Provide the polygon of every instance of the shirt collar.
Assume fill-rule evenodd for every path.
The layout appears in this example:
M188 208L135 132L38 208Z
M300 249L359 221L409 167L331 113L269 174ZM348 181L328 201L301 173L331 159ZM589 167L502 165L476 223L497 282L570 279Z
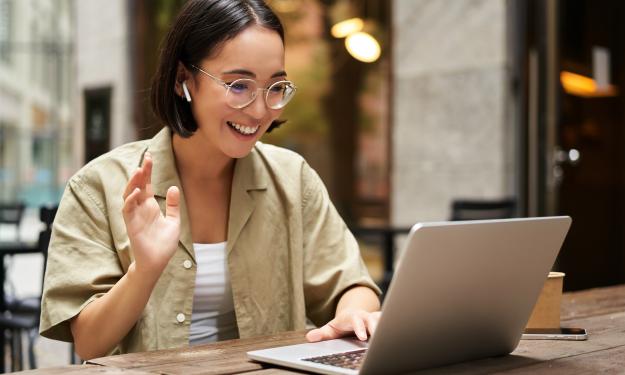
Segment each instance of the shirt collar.
M232 184L227 240L227 252L232 251L237 238L254 210L256 204L254 196L249 191L262 191L267 189L268 173L263 158L259 149L259 145L255 145L249 154L242 158L236 160ZM178 186L181 192L181 230L180 241L185 249L194 260L195 258L188 214L183 192L177 170L173 151L171 130L167 126L152 138L144 152L149 150L153 159L152 186L155 196L164 199L169 186Z
M144 152L150 150L154 164L154 168L152 172L152 187L156 196L165 197L167 190L170 186L181 186L175 162L172 143L172 137L170 129L165 127L155 135L149 143L148 147ZM239 189L244 191L259 190L263 190L267 188L267 171L265 167L257 145L243 158L237 159L234 172L232 190Z

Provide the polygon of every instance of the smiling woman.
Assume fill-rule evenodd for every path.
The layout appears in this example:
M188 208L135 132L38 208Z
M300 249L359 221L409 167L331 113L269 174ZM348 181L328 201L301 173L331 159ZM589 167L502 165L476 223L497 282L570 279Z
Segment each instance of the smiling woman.
M296 90L284 69L284 34L280 21L262 0L194 0L187 2L166 37L151 94L152 109L165 126L154 138L121 146L89 163L71 178L62 199L53 228L42 300L41 334L51 338L75 342L78 354L85 359L111 354L169 348L236 337L248 337L305 328L307 319L322 327L307 334L311 342L355 333L363 341L375 328L379 315L378 289L368 275L355 240L333 206L319 177L297 153L258 142L261 136L281 124L279 117Z

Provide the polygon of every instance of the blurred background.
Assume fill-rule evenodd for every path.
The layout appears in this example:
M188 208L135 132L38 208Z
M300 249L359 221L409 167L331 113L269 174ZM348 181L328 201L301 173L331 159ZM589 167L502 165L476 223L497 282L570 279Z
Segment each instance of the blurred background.
M299 91L282 116L289 122L262 139L300 152L321 175L338 209L359 239L372 274L383 286L391 275L395 252L408 228L417 221L523 216L570 215L574 221L555 268L566 273L565 290L574 290L625 283L625 1L612 0L267 0L286 25L286 69ZM0 206L19 214L0 222L0 241L34 243L43 228L40 207L55 207L69 177L88 161L121 144L153 136L161 127L149 109L148 96L162 38L184 0L0 0ZM2 256L6 271L5 299L40 295L44 255L35 253ZM39 367L68 363L69 354L55 355L58 344L40 339L34 343Z

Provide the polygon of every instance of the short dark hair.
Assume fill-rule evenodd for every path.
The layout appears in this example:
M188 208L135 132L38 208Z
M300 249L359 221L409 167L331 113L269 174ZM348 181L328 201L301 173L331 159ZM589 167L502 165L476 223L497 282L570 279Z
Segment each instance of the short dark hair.
M192 65L198 66L201 60L216 52L222 43L233 38L250 26L258 25L277 32L284 43L284 29L277 15L261 0L190 0L184 5L164 39L156 72L151 85L151 107L156 116L173 131L183 137L190 137L198 128L188 103L174 92L179 61L194 74L198 74ZM277 120L269 126L268 132L280 126L285 121Z

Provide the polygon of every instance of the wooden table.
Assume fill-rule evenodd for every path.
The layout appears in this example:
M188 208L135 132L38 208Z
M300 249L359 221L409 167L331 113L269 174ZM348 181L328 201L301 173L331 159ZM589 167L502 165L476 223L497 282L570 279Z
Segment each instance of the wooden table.
M625 285L603 288L564 294L562 306L562 326L586 328L589 333L588 341L561 341L523 340L512 354L504 357L491 358L418 372L420 374L478 374L488 373L523 374L564 373L568 374L609 373L622 373L625 369ZM101 358L89 361L89 365L37 370L33 372L63 373L62 369L72 372L83 370L87 373L126 374L225 374L247 372L257 375L286 374L300 373L253 362L247 359L245 353L250 350L304 342L304 332L300 331L259 338L227 341L211 344L180 349L128 354ZM99 369L92 365L105 366Z

